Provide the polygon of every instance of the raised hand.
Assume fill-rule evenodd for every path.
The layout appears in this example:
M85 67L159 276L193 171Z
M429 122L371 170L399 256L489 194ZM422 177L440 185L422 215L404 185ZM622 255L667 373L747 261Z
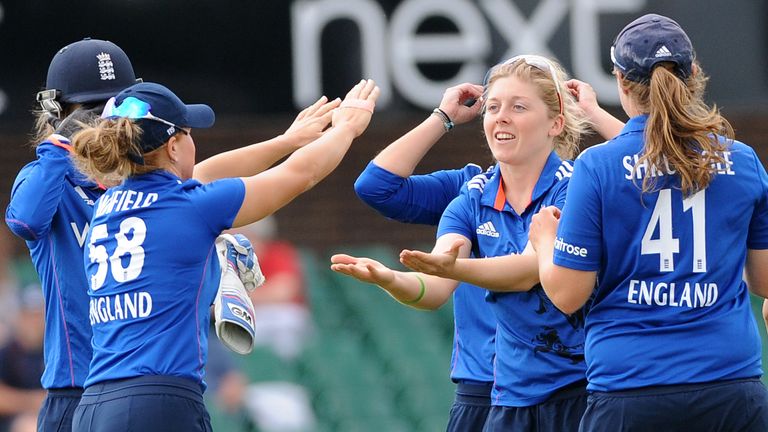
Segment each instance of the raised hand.
M576 100L579 107L586 115L589 122L594 130L607 140L611 139L620 133L625 124L600 107L597 100L597 96L592 86L585 82L576 79L572 79L565 82L565 86L567 90Z
M400 254L400 262L407 267L415 271L446 278L452 278L453 272L460 249L465 243L463 239L456 239L448 250L442 253L429 253L413 250L403 250Z
M344 254L336 254L331 257L331 270L353 277L363 282L384 286L392 283L395 278L395 272L374 259L362 257L355 257Z
M330 124L332 119L334 109L338 107L341 102L340 97L328 102L327 96L323 96L314 103L300 112L291 125L283 134L295 138L300 147L311 142L320 137Z
M598 102L596 93L590 84L576 79L571 79L565 82L565 86L567 90L575 99L579 107L590 117L595 111L600 109Z
M332 118L332 126L337 127L343 126L351 129L354 133L356 137L362 134L368 126L375 107L375 103L379 96L380 90L373 80L362 80L349 91L340 105L338 109L334 110Z
M482 105L483 86L469 83L465 83L449 88L445 91L439 107L442 111L446 113L456 126L470 121L474 119L479 115ZM475 100L475 103L470 106L465 105L471 100Z

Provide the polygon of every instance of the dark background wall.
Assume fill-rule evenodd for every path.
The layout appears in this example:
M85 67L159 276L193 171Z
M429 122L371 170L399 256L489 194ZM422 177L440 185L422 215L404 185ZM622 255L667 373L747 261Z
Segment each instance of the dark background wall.
M58 48L87 36L114 41L131 56L137 75L171 86L185 101L210 103L218 114L215 128L194 132L200 158L279 134L288 126L300 107L297 83L312 82L308 67L297 68L296 44L317 44L319 51L322 93L338 97L364 74L388 83L387 103L381 104L367 133L356 142L336 173L278 214L282 235L300 244L322 250L339 249L343 245L381 241L404 247L431 242L433 228L406 226L382 219L358 201L352 190L353 180L375 153L426 117L439 100L439 90L467 77L479 82L485 69L514 52L549 51L580 79L604 79L610 68L608 50L615 34L633 18L649 11L665 14L677 19L691 36L702 64L712 78L707 97L717 103L736 128L738 137L757 148L765 162L768 143L768 2L748 0L723 1L713 0L607 0L603 1L555 0L501 0L496 3L497 14L489 13L492 1L428 0L261 1L243 0L83 0L67 2L48 0L0 0L0 146L0 203L4 208L16 171L34 155L27 145L35 92L44 84L48 62ZM457 129L443 139L419 168L419 172L462 166L468 162L491 163L478 123ZM297 13L318 8L303 17L309 21L341 4L348 18L332 20L313 40L312 35L299 40ZM445 59L429 59L415 62L421 88L402 78L410 66L406 54L419 56L418 47L407 42L428 35L447 43L427 46L426 53L446 51ZM600 97L617 115L624 116L613 103L615 90L600 90ZM403 29L408 19L419 21L411 35ZM480 18L468 32L460 20ZM460 18L450 16L449 10L466 11ZM379 63L380 68L372 68L364 59ZM591 136L585 146L599 141ZM465 48L478 43L476 52Z

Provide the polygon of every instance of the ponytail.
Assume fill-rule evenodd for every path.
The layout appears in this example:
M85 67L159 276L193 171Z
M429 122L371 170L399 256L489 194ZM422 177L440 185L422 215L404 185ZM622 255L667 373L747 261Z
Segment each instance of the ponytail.
M635 166L639 166L646 162L648 166L660 167L668 166L675 171L680 180L680 187L684 196L690 196L707 187L712 180L715 164L724 163L723 152L727 144L720 139L732 140L734 136L732 127L715 106L711 108L703 101L703 92L708 79L698 66L694 63L694 73L684 81L677 77L664 63L655 67L647 84L637 83L624 79L623 84L634 98L642 112L649 113L645 129L645 140L643 153ZM652 192L656 189L657 176L644 176L642 184L642 192Z
M113 186L118 184L128 177L156 170L158 167L147 164L141 164L134 161L131 155L142 155L139 144L142 131L140 127L129 119L119 118L115 120L105 120L94 127L86 128L75 134L72 140L75 166L90 179L108 186Z

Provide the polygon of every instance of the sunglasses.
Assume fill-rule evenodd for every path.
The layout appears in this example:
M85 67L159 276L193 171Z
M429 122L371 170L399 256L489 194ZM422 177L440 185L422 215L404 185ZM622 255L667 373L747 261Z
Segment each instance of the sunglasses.
M116 97L112 97L107 102L101 116L103 118L126 118L135 120L140 119L148 119L162 123L172 127L175 131L169 131L169 135L179 132L188 135L189 133L179 126L171 122L155 116L150 113L151 108L150 104L134 97L126 97L119 106L115 106Z
M494 68L501 66L514 64L516 62L522 60L528 65L536 68L545 73L549 74L555 86L556 93L558 97L559 107L559 113L562 114L564 109L563 103L563 99L557 73L555 68L550 60L545 57L537 55L519 55L508 59ZM486 74L485 85L487 85L492 69Z

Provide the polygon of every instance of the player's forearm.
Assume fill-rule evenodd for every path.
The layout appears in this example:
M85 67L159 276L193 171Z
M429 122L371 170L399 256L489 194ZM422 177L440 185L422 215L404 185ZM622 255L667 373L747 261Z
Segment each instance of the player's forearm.
M457 260L449 277L464 282L494 291L501 292L523 292L529 290L539 282L537 259L535 255L509 255L500 257L484 258L462 258Z
M380 285L380 287L389 293L393 298L399 302L417 309L428 310L434 310L439 308L446 303L451 296L456 286L456 282L434 276L413 272L395 272L395 279L392 283L385 285Z
M620 133L625 124L602 108L598 106L591 111L588 115L593 124L593 129L602 137L607 140L609 140L615 137Z
M40 158L35 164L24 171L21 178L17 179L11 194L11 199L6 211L6 221L13 232L26 240L35 240L44 236L50 228L54 216L57 211L63 194L66 182L66 175L71 166L69 160L68 154L65 150L43 142L37 151Z
M437 141L445 134L445 130L441 121L435 115L430 115L427 119L410 131L389 145L372 160L380 167L402 177L407 177L411 175L418 164Z
M536 246L540 279L541 284L547 296L558 309L569 315L579 310L586 303L594 289L596 280L596 271L581 271L559 266L553 263L554 247L554 239L549 239Z
M221 178L236 177L247 177L255 175L269 168L280 159L300 147L296 139L280 135L272 139L215 155L196 165L194 171L194 178L205 183Z
M339 125L329 130L321 137L309 144L296 151L283 163L298 175L305 177L308 181L307 189L311 188L334 170L339 164L349 149L356 136L355 130L345 125Z

